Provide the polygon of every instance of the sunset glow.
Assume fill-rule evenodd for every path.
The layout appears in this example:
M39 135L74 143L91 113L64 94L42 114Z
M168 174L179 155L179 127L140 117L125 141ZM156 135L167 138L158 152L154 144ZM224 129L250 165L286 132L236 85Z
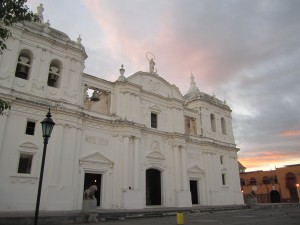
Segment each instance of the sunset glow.
M287 130L283 132L279 135L281 136L286 137L293 137L300 136L300 130Z

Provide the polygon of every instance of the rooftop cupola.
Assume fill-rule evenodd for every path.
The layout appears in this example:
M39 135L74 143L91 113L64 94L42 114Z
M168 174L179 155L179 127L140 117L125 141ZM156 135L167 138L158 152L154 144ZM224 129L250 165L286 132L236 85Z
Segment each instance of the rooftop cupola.
M194 77L192 73L190 77L191 80L189 89L186 94L187 95L193 93L198 93L200 92L194 80Z

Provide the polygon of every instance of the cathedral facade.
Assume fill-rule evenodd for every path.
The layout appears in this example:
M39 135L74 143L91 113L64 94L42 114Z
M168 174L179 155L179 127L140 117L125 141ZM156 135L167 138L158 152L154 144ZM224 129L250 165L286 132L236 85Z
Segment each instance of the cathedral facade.
M40 122L44 119L49 107L55 124L48 146L47 151L41 199L40 210L82 210L85 206L84 192L92 186L96 185L95 198L95 207L107 209L140 209L150 207L191 207L195 205L205 206L243 204L243 199L240 186L236 146L232 129L231 111L228 105L215 97L199 91L192 74L188 91L184 96L175 85L168 82L156 72L154 59L149 59L149 71L140 71L125 77L125 68L121 65L119 78L112 82L84 73L84 64L87 56L80 37L73 42L66 34L52 28L49 23L42 22L18 24L11 27L12 36L6 41L7 48L0 57L0 98L11 103L11 109L0 116L0 211L35 210L36 199L42 156L43 142Z

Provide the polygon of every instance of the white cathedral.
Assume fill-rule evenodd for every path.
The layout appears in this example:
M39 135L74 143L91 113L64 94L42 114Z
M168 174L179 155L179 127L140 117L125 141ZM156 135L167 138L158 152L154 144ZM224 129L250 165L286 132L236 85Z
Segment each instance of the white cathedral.
M41 19L39 23L19 23L9 28L13 34L6 42L7 48L0 57L0 99L11 102L11 109L0 116L0 211L11 211L34 210L35 206L42 158L43 142L40 122L44 119L49 107L55 124L47 149L40 210L84 210L84 191L93 185L97 185L95 207L105 209L140 209L152 207L179 207L233 205L244 204L240 186L237 156L238 149L235 144L232 128L231 110L227 104L213 96L200 92L192 75L188 92L184 96L175 85L170 83L156 72L154 59L149 60L149 71L140 71L126 77L124 75L125 69L121 66L119 79L112 82L84 73L84 64L87 56L80 37L74 42L66 34L50 27L49 22L43 22L42 13L42 4L38 8Z

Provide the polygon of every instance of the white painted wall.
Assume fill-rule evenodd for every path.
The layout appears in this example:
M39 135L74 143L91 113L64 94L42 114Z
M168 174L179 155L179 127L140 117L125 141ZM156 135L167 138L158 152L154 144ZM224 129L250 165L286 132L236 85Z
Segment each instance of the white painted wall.
M203 98L193 101L187 100L176 87L157 75L146 72L139 72L122 81L111 82L88 75L83 74L84 62L86 55L81 44L73 42L63 35L60 40L45 31L41 31L42 35L33 35L34 31L29 27L26 32L23 26L19 25L12 28L13 37L7 41L8 48L0 58L0 97L12 101L12 109L0 119L0 211L34 210L37 190L43 145L40 125L50 104L53 119L56 124L48 144L40 210L81 210L82 204L84 179L85 173L102 174L101 195L101 208L146 208L146 170L153 167L161 172L162 207L192 206L189 179L198 180L200 205L242 204L243 200L240 192L236 150L232 130L230 109L221 104L215 104ZM110 113L103 114L95 107L89 110L84 102L84 85L111 92ZM34 56L29 79L25 80L14 77L19 52L23 49L29 49ZM59 59L63 66L60 88L47 87L47 78L51 59ZM34 155L30 174L18 174L17 169L20 152L26 152ZM191 136L185 135L184 115L196 118L198 134ZM34 136L25 134L27 119L37 121ZM158 129L150 127L150 112L158 113ZM211 132L210 117L211 112L216 116L217 132ZM222 134L221 125L221 116L226 119L227 135ZM221 173L226 173L226 185L222 185ZM220 155L224 156L224 164L220 164Z

